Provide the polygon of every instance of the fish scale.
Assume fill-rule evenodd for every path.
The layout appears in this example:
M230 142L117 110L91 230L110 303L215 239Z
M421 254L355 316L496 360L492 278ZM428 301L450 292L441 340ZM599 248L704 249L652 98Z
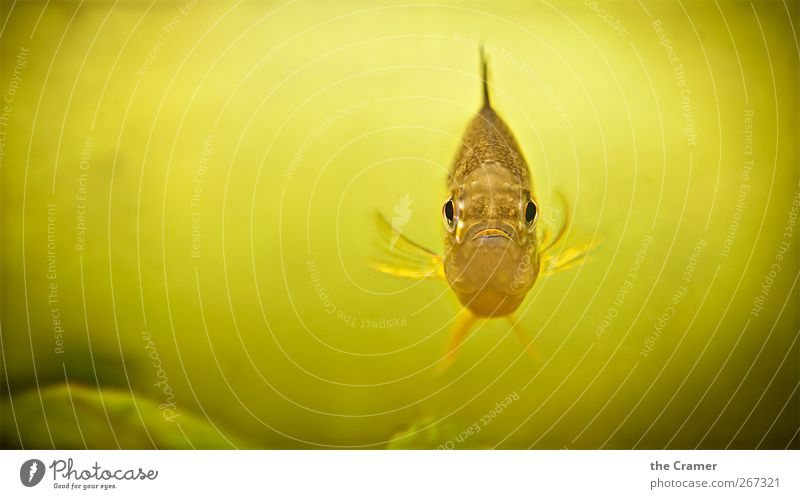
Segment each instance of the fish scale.
M508 127L487 101L468 126L462 140L462 144L454 161L448 183L450 189L458 186L462 179L474 171L481 168L488 162L497 162L510 170L519 180L522 189L530 189L530 177L528 165L525 161L515 137Z

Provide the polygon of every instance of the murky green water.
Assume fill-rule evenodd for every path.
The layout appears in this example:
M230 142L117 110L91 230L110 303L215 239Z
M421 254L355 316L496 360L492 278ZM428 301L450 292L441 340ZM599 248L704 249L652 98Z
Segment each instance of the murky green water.
M177 2L2 3L2 257L3 447L326 447L585 448L798 447L798 188L798 4L792 3L447 2L415 5L404 2L179 3ZM491 61L494 105L515 132L533 172L545 219L561 209L552 194L562 191L575 217L569 241L599 236L603 246L581 267L540 280L517 315L542 357L532 361L504 321L485 322L470 336L447 372L435 371L460 305L443 282L399 280L373 271L366 263L381 253L373 221L375 211L402 218L404 235L441 251L444 179L466 123L479 106L477 42L484 41Z

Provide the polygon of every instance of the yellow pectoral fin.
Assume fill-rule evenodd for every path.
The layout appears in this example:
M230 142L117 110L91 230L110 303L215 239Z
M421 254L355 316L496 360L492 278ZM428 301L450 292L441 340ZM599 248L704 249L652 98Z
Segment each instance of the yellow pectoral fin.
M371 261L370 265L377 270L390 275L413 279L444 279L444 271L442 261L442 257L426 247L412 241L389 223L381 214L377 213L375 219L378 233L381 238L380 246L385 255L385 259Z
M393 276L411 279L441 279L444 277L441 262L433 262L428 266L411 266L401 263L394 263L375 260L368 263L369 265L376 270Z
M570 210L565 197L562 193L557 191L554 193L561 205L563 213L559 225L555 230L555 234L551 233L551 229L546 226L542 228L542 238L541 236L543 252L546 252L563 240L571 224L572 218Z
M559 192L555 192L555 196L559 199L563 212L562 218L553 235L546 227L542 228L541 237L542 237L540 273L544 275L552 274L581 264L589 254L599 246L599 240L595 237L588 241L580 242L559 252L557 246L567 239L572 222L572 215L564 195Z
M553 274L557 272L571 268L580 264L586 259L588 255L600 245L599 240L593 239L592 241L581 243L566 249L555 255L550 253L546 253L542 256L540 272L545 275Z

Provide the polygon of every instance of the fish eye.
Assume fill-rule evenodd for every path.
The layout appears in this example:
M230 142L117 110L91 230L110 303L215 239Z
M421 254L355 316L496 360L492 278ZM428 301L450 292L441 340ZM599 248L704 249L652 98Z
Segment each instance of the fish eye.
M448 230L452 232L455 227L455 205L451 196L444 204L442 209L444 220Z
M525 219L527 224L531 226L536 219L538 211L536 205L533 201L529 199L525 208Z

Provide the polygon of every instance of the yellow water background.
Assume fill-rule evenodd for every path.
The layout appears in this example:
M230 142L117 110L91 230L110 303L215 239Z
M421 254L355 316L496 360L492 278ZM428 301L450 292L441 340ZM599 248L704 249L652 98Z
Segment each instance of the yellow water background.
M512 448L798 448L800 360L798 344L798 87L800 8L797 2L414 1L176 2L4 2L0 3L0 157L2 161L2 447ZM477 45L483 41L490 59L492 103L513 130L531 167L544 221L563 216L556 192L562 193L574 218L566 244L595 237L603 243L583 265L539 280L516 316L542 356L530 359L505 321L486 321L466 340L454 364L442 374L436 370L460 305L444 282L395 279L367 266L384 252L373 221L378 210L414 240L441 252L445 177L465 126L480 104Z

